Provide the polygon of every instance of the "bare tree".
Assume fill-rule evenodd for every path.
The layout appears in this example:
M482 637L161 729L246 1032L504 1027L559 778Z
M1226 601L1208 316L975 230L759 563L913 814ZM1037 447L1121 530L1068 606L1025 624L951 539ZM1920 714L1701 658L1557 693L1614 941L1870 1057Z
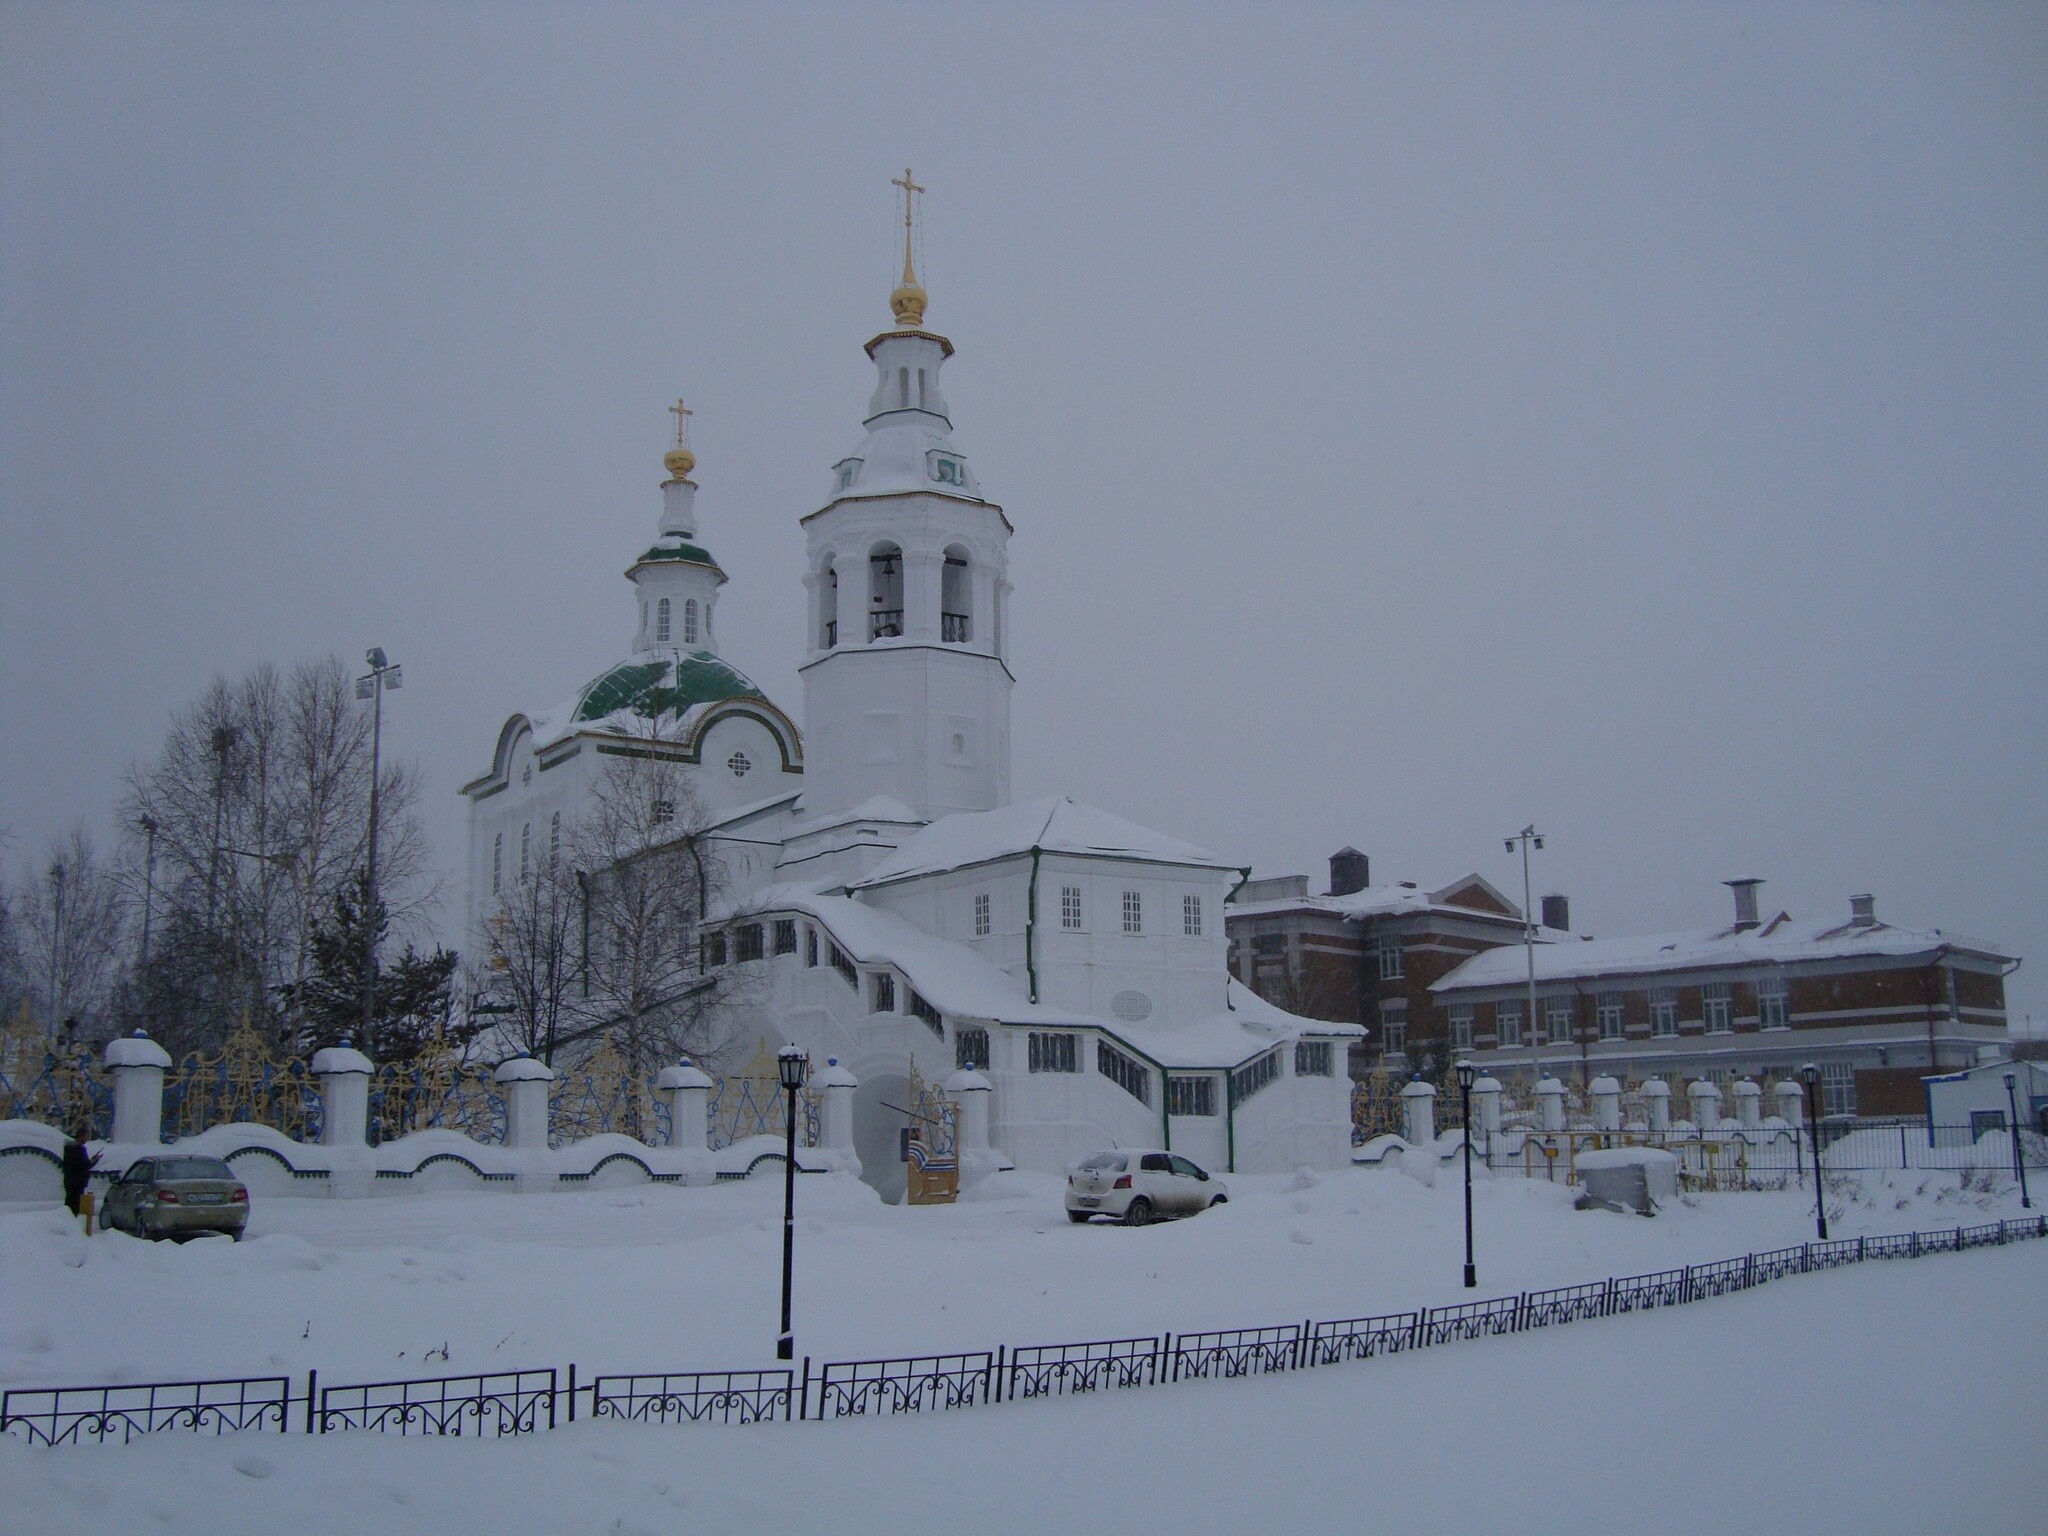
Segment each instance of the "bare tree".
M585 1037L581 951L583 881L565 861L556 856L522 868L516 880L498 895L485 924L489 952L471 967L465 980L474 1006L486 999L497 1020L485 1050L528 1054L552 1063L557 1049Z
M53 1040L74 1043L104 1040L114 1029L113 1004L123 956L126 910L121 880L101 858L82 826L51 842L45 858L22 875L11 900L13 920L7 923L17 986Z

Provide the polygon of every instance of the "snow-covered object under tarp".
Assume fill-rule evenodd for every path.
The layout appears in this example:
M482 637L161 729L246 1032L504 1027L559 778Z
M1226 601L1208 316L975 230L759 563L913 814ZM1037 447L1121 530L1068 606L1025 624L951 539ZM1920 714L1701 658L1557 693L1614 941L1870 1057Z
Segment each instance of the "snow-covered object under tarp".
M1651 1216L1660 1205L1677 1199L1679 1159L1670 1152L1649 1148L1616 1148L1581 1153L1575 1160L1575 1172L1584 1192L1577 1203L1581 1209L1627 1210Z
M1236 868L1209 850L1157 833L1095 807L1081 805L1064 797L1047 797L990 811L946 816L919 831L854 886L858 889L971 866L1031 852L1084 854L1216 869Z

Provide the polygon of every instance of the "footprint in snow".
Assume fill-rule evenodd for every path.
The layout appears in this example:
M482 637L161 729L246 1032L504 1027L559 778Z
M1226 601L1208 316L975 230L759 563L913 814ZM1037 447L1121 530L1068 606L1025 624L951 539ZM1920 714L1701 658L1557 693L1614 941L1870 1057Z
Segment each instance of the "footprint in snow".
M259 1480L270 1478L274 1471L274 1464L266 1458L259 1455L247 1454L234 1458L232 1465L237 1472L252 1479Z

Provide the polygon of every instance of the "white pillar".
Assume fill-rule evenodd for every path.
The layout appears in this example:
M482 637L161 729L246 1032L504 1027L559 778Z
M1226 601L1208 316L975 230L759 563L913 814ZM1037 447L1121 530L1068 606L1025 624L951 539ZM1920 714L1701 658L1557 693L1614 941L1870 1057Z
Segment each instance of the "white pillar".
M711 1078L686 1057L676 1065L663 1068L657 1076L656 1089L666 1097L670 1113L667 1143L668 1147L701 1150L706 1149L708 1137L708 1097L714 1085Z
M1737 1121L1740 1126L1751 1130L1761 1125L1761 1087L1753 1080L1745 1078L1732 1085Z
M345 1044L316 1051L310 1065L312 1073L319 1079L322 1102L322 1122L320 1144L331 1147L359 1147L367 1144L368 1088L374 1066L364 1054Z
M110 1141L117 1144L151 1146L160 1144L163 1072L173 1064L167 1052L138 1029L132 1036L111 1040L106 1047L104 1061L114 1076L114 1110Z
M1592 1080L1589 1090L1592 1101L1594 1128L1601 1131L1619 1131L1621 1127L1621 1084L1612 1075L1603 1075Z
M1554 1076L1546 1076L1535 1085L1534 1092L1537 1099L1538 1129L1547 1132L1564 1130L1564 1117L1565 1085Z
M1694 1124L1702 1130L1714 1129L1720 1122L1720 1090L1713 1082L1701 1078L1688 1085L1687 1093L1691 1106L1691 1114Z
M1774 1091L1777 1102L1777 1114L1790 1127L1797 1129L1803 1125L1804 1115L1804 1093L1801 1083L1792 1079L1786 1079L1777 1083Z
M1479 1076L1474 1082L1471 1090L1476 1128L1483 1133L1488 1145L1499 1132L1501 1120L1501 1100L1504 1085L1490 1075Z
M1429 1083L1417 1080L1409 1083L1401 1092L1405 1117L1406 1139L1413 1146L1424 1148L1432 1146L1436 1138L1434 1119L1436 1089Z
M1652 1077L1643 1083L1640 1093L1645 1105L1648 1129L1653 1132L1668 1132L1670 1128L1670 1101L1671 1091L1669 1085L1659 1078Z
M506 1107L506 1147L513 1149L546 1149L549 1144L549 1087L555 1076L551 1068L533 1057L518 1056L505 1061L496 1069L495 1081L504 1087Z
M811 1160L829 1171L859 1176L862 1166L853 1143L853 1094L858 1085L858 1078L834 1057L829 1057L824 1068L813 1072L809 1082L820 1094L819 1138ZM963 1099L959 1133L963 1146L967 1135L967 1110ZM983 1102L982 1136L986 1136L985 1094L975 1096Z
M994 1169L995 1162L989 1143L989 1130L992 1083L984 1074L970 1068L955 1071L942 1083L942 1091L958 1103L957 1152L963 1183Z

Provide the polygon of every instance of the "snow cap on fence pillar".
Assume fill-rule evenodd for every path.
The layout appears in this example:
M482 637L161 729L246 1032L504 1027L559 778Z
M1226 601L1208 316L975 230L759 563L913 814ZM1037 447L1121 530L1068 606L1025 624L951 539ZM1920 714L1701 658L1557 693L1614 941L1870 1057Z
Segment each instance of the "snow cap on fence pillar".
M1653 1131L1668 1131L1670 1124L1669 1103L1671 1092L1669 1085L1660 1078L1652 1077L1644 1081L1639 1091L1644 1102L1648 1119L1648 1128Z
M163 1073L172 1064L168 1053L139 1029L131 1037L113 1039L106 1047L105 1062L114 1076L114 1106L110 1140L119 1144L154 1145L160 1143Z
M811 1079L812 1086L822 1091L828 1088L858 1088L858 1079L851 1071L841 1065L837 1057L830 1057L824 1068L814 1072ZM984 1080L983 1087L990 1086Z
M315 1076L354 1074L371 1075L374 1071L373 1064L367 1056L345 1042L338 1046L324 1048L313 1055L309 1068Z
M1731 1088L1735 1103L1737 1122L1746 1127L1757 1127L1761 1122L1760 1108L1762 1092L1759 1085L1751 1079L1745 1078L1734 1083Z
M494 1074L494 1080L501 1084L529 1081L549 1082L555 1079L555 1073L548 1065L530 1056L520 1055L508 1059L500 1064Z
M1613 1076L1604 1074L1593 1079L1589 1086L1595 1129L1605 1131L1619 1131L1621 1124L1621 1084Z
M951 1096L969 1092L991 1092L993 1087L992 1082L980 1072L971 1068L962 1068L947 1077L941 1085L942 1092Z
M1777 1113L1789 1126L1797 1127L1803 1124L1804 1096L1801 1084L1796 1079L1788 1078L1777 1083L1774 1091L1777 1102Z
M319 1080L322 1099L321 1144L329 1146L361 1146L367 1143L368 1089L373 1064L344 1037L342 1044L316 1052L309 1066Z
M1564 1103L1566 1092L1565 1085L1556 1077L1547 1075L1536 1083L1533 1091L1538 1101L1538 1130L1555 1131L1564 1129Z
M506 1147L513 1149L546 1149L549 1143L549 1123L548 1084L556 1077L551 1068L534 1058L522 1055L501 1063L494 1075L496 1081L505 1086L506 1118Z
M666 1096L670 1108L667 1146L695 1151L706 1151L708 1138L708 1099L715 1085L711 1077L694 1064L688 1057L683 1057L678 1063L661 1069L656 1080L657 1091Z
M656 1085L659 1090L698 1089L708 1091L715 1086L712 1079L688 1058L684 1058L680 1063L661 1069L657 1076Z

